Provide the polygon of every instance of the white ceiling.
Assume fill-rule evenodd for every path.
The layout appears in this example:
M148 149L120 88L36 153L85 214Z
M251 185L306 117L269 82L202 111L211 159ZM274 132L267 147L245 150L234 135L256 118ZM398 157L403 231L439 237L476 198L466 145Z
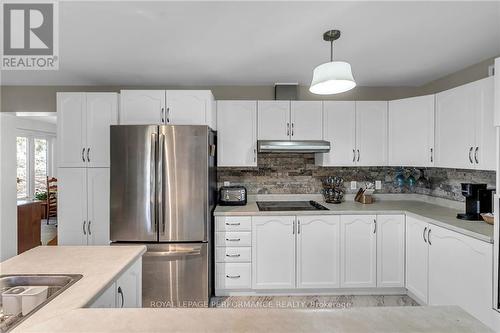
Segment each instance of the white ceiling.
M278 82L297 82L307 86L310 82L313 67L329 59L329 44L322 40L322 33L332 28L340 29L343 37L336 43L335 58L350 61L359 86L418 86L486 59L500 54L500 2L459 1L435 2L416 1L362 2L209 2L114 2L60 2L60 71L4 71L1 84L81 85L266 85Z

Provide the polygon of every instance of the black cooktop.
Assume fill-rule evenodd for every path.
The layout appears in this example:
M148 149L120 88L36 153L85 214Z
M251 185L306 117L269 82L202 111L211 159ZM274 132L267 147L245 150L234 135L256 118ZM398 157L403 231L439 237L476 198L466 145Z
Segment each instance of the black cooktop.
M257 201L257 206L258 204L259 211L300 211L323 210L327 210L329 209L316 202L311 200L312 201Z

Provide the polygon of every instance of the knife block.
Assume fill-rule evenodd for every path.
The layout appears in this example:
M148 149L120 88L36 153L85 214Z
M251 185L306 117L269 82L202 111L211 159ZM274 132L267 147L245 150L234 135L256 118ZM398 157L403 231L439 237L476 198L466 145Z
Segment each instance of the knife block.
M374 199L372 195L366 195L364 194L360 197L359 201L360 203L367 204L372 204L374 201Z

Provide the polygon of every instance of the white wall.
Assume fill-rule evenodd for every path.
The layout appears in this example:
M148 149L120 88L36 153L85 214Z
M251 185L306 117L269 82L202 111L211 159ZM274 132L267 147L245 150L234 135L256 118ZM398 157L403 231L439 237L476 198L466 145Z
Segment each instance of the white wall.
M0 262L17 254L17 220L16 187L16 117L10 115L0 114Z

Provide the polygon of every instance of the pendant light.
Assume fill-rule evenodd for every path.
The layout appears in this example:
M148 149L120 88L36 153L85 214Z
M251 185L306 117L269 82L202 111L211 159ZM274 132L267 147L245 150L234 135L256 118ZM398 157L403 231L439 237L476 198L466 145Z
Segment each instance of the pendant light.
M352 73L351 67L349 63L342 61L333 61L333 42L340 38L341 31L337 30L329 30L323 34L323 39L331 44L330 62L327 62L317 66L313 71L313 77L309 91L315 94L325 95L342 93L352 89L356 86Z

